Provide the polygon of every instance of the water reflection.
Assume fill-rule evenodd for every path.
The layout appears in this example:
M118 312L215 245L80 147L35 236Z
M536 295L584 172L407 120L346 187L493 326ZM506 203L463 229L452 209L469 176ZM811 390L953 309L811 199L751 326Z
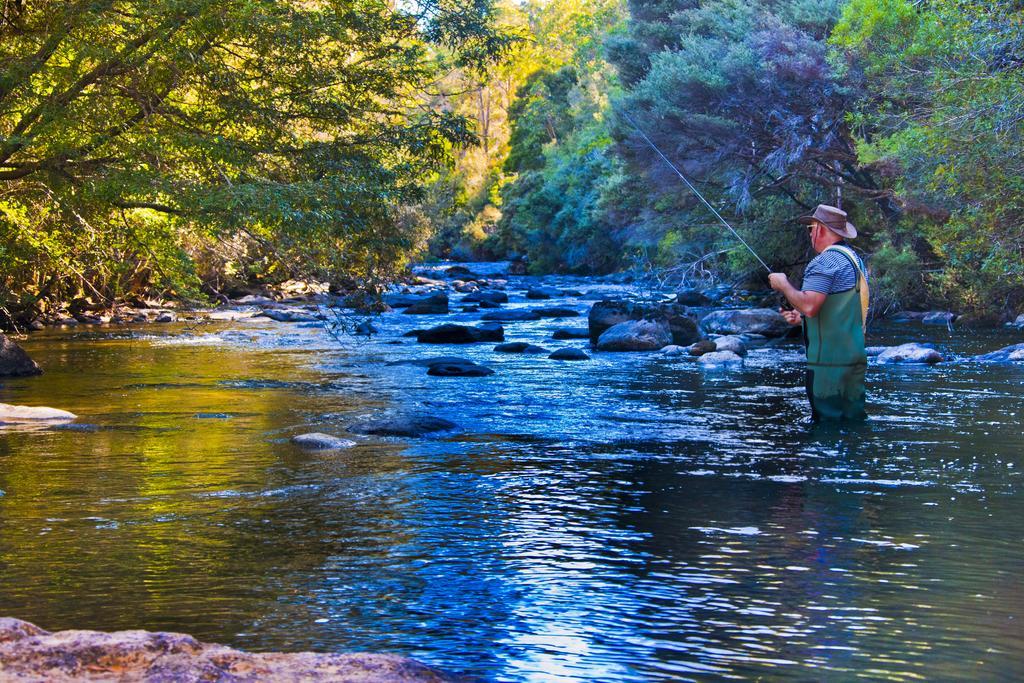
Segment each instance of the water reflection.
M91 429L0 432L0 612L54 627L174 629L252 649L386 650L409 654L450 670L493 680L630 681L743 678L1014 679L1023 673L1019 482L1021 370L963 364L934 368L872 368L868 375L874 418L858 429L821 430L805 426L799 349L788 347L754 350L740 373L705 373L689 361L598 353L590 363L555 363L544 358L493 354L486 344L454 351L497 370L488 379L433 378L416 366L386 366L389 360L451 353L451 349L388 344L406 330L437 322L430 317L391 315L381 321L382 339L338 344L315 328L247 320L204 327L41 335L28 344L49 373L42 378L7 382L0 401L52 404L76 412ZM334 432L358 417L396 409L429 410L458 422L464 431L444 438L409 441L367 439L346 453L302 453L286 440L302 430ZM508 338L557 348L550 331L578 323L541 321L507 325ZM941 330L943 350L962 355L1010 343L999 336L949 337ZM881 330L882 340L903 341L911 330ZM514 295L511 308L531 305Z

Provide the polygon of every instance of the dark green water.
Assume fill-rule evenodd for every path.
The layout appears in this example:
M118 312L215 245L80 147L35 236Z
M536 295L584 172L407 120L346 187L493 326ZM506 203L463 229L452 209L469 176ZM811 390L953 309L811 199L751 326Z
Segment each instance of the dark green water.
M741 372L704 372L691 362L642 354L598 354L587 364L492 353L490 344L459 348L387 344L403 331L441 321L433 317L387 315L379 340L336 342L317 328L264 321L42 333L24 344L48 372L43 377L3 382L0 402L58 406L79 414L79 429L0 432L0 612L52 628L175 630L253 650L393 651L451 671L501 681L638 681L735 678L774 680L1017 680L1024 674L1024 504L1022 500L1024 368L957 363L933 368L869 368L873 420L859 428L832 432L803 426L802 358L796 346L754 351ZM358 447L342 453L303 453L287 437L310 430L336 433L361 416L411 409L442 415L462 425L461 433L421 441L361 438ZM964 334L920 326L876 330L872 344L926 338L952 354L968 355L1021 341L1006 333ZM433 378L416 366L385 366L387 360L453 353L488 363L497 373L487 378ZM549 332L579 321L507 324L507 338L557 347Z

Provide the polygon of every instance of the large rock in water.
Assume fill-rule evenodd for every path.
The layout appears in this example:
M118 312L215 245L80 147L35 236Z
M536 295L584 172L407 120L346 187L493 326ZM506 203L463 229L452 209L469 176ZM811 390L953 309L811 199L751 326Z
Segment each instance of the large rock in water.
M447 295L440 293L419 300L406 307L403 314L445 314L449 313L449 300Z
M1003 347L1005 348L986 354L975 357L974 360L984 362L997 362L1001 363L1014 362L1020 362L1024 361L1024 343Z
M558 349L550 354L548 359L573 361L586 360L590 360L590 357L582 350L570 347L567 347Z
M671 336L671 344L687 346L701 339L702 335L695 320L689 315L685 307L675 304L644 304L622 300L610 300L606 299L593 304L588 316L588 324L589 334L592 345L596 345L601 335L612 326L628 321L647 320L664 324Z
M263 316L279 322L313 322L321 320L320 315L303 309L295 308L288 308L284 309L265 309L262 313Z
M473 302L499 304L508 302L508 296L505 292L488 290L488 291L481 290L477 292L471 293L461 299L464 302Z
M415 437L435 432L448 431L457 428L455 424L445 419L432 416L420 415L387 417L364 421L349 426L348 430L353 433L389 436L400 436Z
M0 333L0 376L24 376L41 374L42 370L28 355L23 349L4 335Z
M941 362L945 359L938 351L933 348L916 343L909 343L898 346L887 348L876 356L878 363L883 364L897 363L932 364Z
M701 325L707 332L726 335L757 334L773 338L782 337L788 334L791 327L777 310L764 308L751 309L720 310L711 313L702 320Z
M477 364L471 361L466 360L453 363L449 362L441 363L437 363L430 365L427 374L432 376L449 377L480 377L493 375L494 371L490 368L482 365Z
M747 355L746 345L741 337L733 335L728 335L714 339L715 351L730 351L738 356L742 357Z
M526 342L510 342L497 345L493 351L500 353L504 353L515 354L519 353L524 354L546 354L550 352L542 347L530 344Z
M0 423L7 422L65 421L75 420L77 416L67 411L48 407L23 406L0 403Z
M455 680L414 660L394 655L365 653L330 654L305 652L295 653L250 653L220 645L203 643L186 634L135 630L110 633L84 630L70 630L51 633L27 622L11 618L0 618L0 679L7 681L46 681L58 683L72 683L127 681L229 681L236 683L322 681L378 681L388 683L436 683Z
M668 328L664 322L647 320L630 320L615 325L603 332L598 340L596 348L602 351L655 351L671 344L673 340Z
M462 344L489 341L504 341L504 330L502 326L495 324L485 324L475 327L453 324L449 323L425 330L418 331L416 335L418 342L423 343L446 344Z

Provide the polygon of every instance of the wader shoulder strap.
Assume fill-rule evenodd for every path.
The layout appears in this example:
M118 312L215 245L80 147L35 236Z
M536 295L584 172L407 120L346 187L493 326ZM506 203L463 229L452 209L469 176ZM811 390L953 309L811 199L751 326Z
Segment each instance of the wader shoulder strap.
M863 325L866 329L869 300L870 296L866 276L861 268L859 260L853 251L847 247L840 245L830 245L825 251L831 250L836 251L846 256L854 267L857 277L856 288L860 295Z

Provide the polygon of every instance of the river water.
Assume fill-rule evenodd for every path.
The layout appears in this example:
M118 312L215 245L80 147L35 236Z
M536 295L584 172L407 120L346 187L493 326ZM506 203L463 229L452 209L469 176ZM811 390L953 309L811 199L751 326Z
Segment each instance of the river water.
M475 321L479 313L446 316L384 315L374 340L334 339L319 327L258 319L204 324L48 331L23 343L47 372L42 377L4 381L0 401L64 408L81 416L73 428L0 431L0 611L51 628L174 630L252 650L388 651L408 655L456 674L497 681L644 681L734 678L770 680L1015 680L1024 675L1024 501L1022 497L1024 368L957 362L935 367L869 367L870 423L851 429L813 428L803 423L802 354L796 345L754 350L741 371L705 371L692 361L645 354L601 354L577 363L494 353L490 344L455 347L420 346L400 333L446 320ZM345 426L362 417L402 411L429 412L459 423L459 432L423 439L357 438L359 445L344 452L302 452L287 439L312 430L345 436ZM1021 340L1008 332L956 332L920 326L874 328L872 345L924 339L962 358ZM387 361L456 354L490 365L497 373L485 378L430 378L422 368ZM586 295L537 304L522 297L526 280L512 278L510 308L560 304L586 312L591 299L614 288L583 279L552 280ZM584 319L506 324L506 339L559 348L549 335L559 327L586 325Z

